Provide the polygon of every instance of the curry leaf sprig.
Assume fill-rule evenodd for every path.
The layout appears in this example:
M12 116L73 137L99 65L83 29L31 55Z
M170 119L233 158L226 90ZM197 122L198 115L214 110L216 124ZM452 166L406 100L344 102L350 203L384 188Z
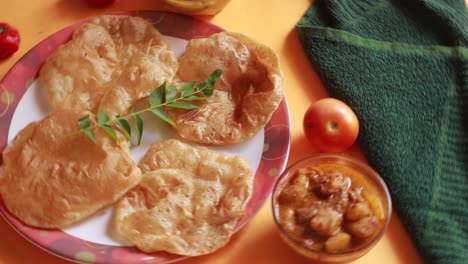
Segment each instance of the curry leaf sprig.
M80 128L79 133L82 133L96 143L97 141L96 136L93 130L97 128L103 129L109 136L118 142L118 137L115 128L119 129L130 141L132 130L129 120L133 118L137 140L139 146L143 133L143 121L140 115L145 112L150 112L152 113L170 125L176 127L175 123L161 107L168 107L186 109L196 109L197 106L187 102L192 101L205 100L213 94L215 89L215 84L222 74L222 69L217 69L204 81L200 83L191 82L182 84L180 88L180 96L176 86L164 83L153 91L149 98L149 107L138 111L132 111L128 114L123 116L117 115L112 119L109 118L108 114L102 111L97 112L97 121L94 125L89 115L83 117L78 120Z

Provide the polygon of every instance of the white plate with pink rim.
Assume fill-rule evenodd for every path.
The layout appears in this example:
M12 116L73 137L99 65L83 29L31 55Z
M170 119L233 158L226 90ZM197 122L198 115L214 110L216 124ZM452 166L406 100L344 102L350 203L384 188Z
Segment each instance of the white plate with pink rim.
M123 246L107 233L107 227L112 211L112 207L106 208L79 224L63 230L41 229L27 226L10 214L0 198L0 215L20 234L31 242L50 253L71 261L93 263L166 263L178 261L186 257L162 252L157 252L150 254L143 253L134 247ZM4 149L17 133L29 123L41 119L49 113L50 109L36 80L40 67L55 48L69 40L72 33L83 21L63 29L52 35L33 48L17 62L0 83L0 151ZM290 146L290 118L286 98L284 98L278 109L273 115L269 123L253 138L240 144L208 148L231 155L239 155L247 160L255 173L254 189L252 198L247 207L245 214L236 225L235 232L241 228L261 209L270 196L277 178L286 167ZM165 37L166 41L172 46L178 56L183 52L188 40L199 37L207 37L215 33L223 31L223 29L206 21L183 15L156 11L131 11L118 14L140 16L150 20ZM143 119L151 118L152 122L146 122L141 145L131 148L132 158L137 162L144 154L151 143L170 138L178 138L175 132L161 121L154 122L155 117L143 115Z

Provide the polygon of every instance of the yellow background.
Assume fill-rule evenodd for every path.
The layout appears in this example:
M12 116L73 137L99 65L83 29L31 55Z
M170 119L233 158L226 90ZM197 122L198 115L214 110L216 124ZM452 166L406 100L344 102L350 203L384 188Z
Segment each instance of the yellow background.
M227 30L243 33L269 45L279 54L284 75L284 87L290 108L292 127L292 141L289 164L315 153L302 134L302 117L307 108L313 101L328 96L302 50L294 26L313 1L307 0L232 0L221 13L213 17L204 17ZM0 21L12 24L21 32L21 45L19 51L8 59L0 62L0 80L22 55L42 40L55 32L84 18L120 10L162 10L162 5L156 0L119 0L111 6L103 8L90 8L81 0L2 0L0 6ZM270 200L260 212L239 232L235 235L227 246L210 255L188 259L181 263L256 263L260 264L283 263L309 263L307 260L293 252L280 240L272 217ZM393 214L389 228L383 238L374 249L354 263L377 263L382 264L405 263L417 264L422 262L412 243L397 216ZM31 244L17 233L0 217L0 263L16 264L21 263L41 263L56 264L68 262L45 252ZM358 146L354 146L347 153L363 160L363 158Z

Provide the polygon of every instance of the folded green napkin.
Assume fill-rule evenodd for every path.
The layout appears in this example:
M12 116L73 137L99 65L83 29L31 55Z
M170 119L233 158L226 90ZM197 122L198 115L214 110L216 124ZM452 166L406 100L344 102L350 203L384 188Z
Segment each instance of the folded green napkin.
M358 141L371 165L382 175L390 190L395 209L424 259L429 263L468 263L468 15L464 0L316 0L297 25L301 41L305 51L331 96L347 102L355 111L359 118L361 127Z

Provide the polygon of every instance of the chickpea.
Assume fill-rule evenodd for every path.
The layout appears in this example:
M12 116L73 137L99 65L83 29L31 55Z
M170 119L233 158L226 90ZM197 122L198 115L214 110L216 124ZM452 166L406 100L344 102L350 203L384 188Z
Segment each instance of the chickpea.
M288 207L284 206L286 207L280 208L279 212L280 218L283 221L289 221L294 220L295 213L293 208L292 207Z
M360 219L354 222L351 222L348 226L348 231L354 236L361 239L366 238L370 236L374 233L377 228L379 221L377 217L373 216L368 216Z
M368 204L369 203L362 201L364 202L358 202L351 205L346 212L345 217L347 220L352 221L356 221L364 217L371 216L373 215L373 213Z
M348 177L344 177L341 173L337 171L334 171L327 174L326 173L326 178L325 182L321 183L319 189L320 193L323 195L328 196L336 193L340 191L344 191L348 189L351 183L350 179Z
M349 189L348 192L350 200L354 202L358 202L365 201L363 197L362 196L362 192L363 188L361 187L356 187Z
M297 209L296 212L296 216L297 222L301 223L305 223L311 220L311 218L315 216L318 212L319 211L317 207L312 205L311 206Z
M325 251L329 253L334 253L343 252L347 250L351 247L351 244L352 238L350 234L344 232L340 232L335 235L329 238L325 243Z
M348 192L341 191L327 197L326 202L332 205L333 209L339 212L340 213L345 213L350 204Z
M280 216L281 222L282 222L285 229L289 232L293 232L295 228L294 216L294 212L292 208L288 208L286 209L281 209L280 212ZM291 213L292 211L292 215Z
M285 187L284 188L278 198L281 203L286 203L293 202L301 200L305 197L306 197L308 193L309 181L308 177L304 174L298 174L293 180L292 182Z
M330 208L324 208L317 213L310 221L310 227L317 233L322 236L329 237L333 235L339 231L343 220L342 214L341 214L334 210Z
M295 219L295 213L293 208L291 207L284 207L286 208L281 208L279 212L281 222L286 231L294 236L300 237L299 236L304 232L304 228L303 227L296 224Z
M321 170L314 168L307 168L307 174L310 179L314 184L318 184L322 183L326 181L326 176Z
M309 179L306 174L299 173L294 179L293 181L293 185L303 189L307 190L309 186Z
M303 226L294 224L294 228L288 233L294 237L298 238L302 237L303 233L304 235L305 229Z

